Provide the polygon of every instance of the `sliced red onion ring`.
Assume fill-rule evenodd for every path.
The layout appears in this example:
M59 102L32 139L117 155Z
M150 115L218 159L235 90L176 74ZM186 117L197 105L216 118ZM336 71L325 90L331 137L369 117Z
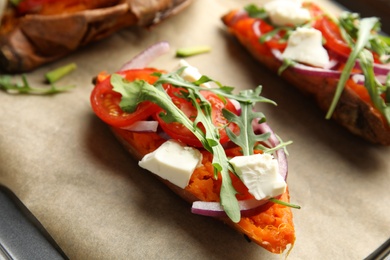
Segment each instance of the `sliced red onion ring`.
M374 63L373 67L375 75L377 76L381 76L386 75L389 73L390 73L390 64L382 64ZM361 69L361 66L359 61L357 61L355 65L355 68Z
M248 16L248 13L244 10L243 9L238 11L237 12L234 16L229 22L229 26L231 26L235 24L235 23L243 18Z
M262 35L262 34L260 30L260 26L262 22L261 20L256 20L252 25L252 29L255 35L260 38Z
M296 64L290 67L291 68L296 72L307 75L323 77L339 78L341 74L341 71L335 70L330 69L333 68L339 63L337 61L332 59L326 68L321 68L309 66L299 63ZM278 59L281 63L283 60L282 54L279 50L275 49L272 49L271 52L273 53L274 57Z
M156 132L158 127L158 122L156 121L137 121L139 122L135 122L135 123L125 127L120 128L122 129L134 132Z
M170 47L168 42L159 42L149 47L140 53L128 62L123 65L119 71L122 71L132 69L141 69L146 67L154 60L158 57L162 55L167 53L169 51Z
M195 214L214 217L223 217L227 216L223 208L219 202L211 202L199 201L195 201L192 205L191 212ZM250 200L244 200L238 202L241 213L241 216L250 216L255 214L266 209L265 206L266 203L270 201L264 200L248 199Z
M388 75L386 74L390 73L390 64L382 64L374 63L374 73L377 75Z
M253 124L255 132L256 132L256 130L261 133L265 133L269 132L270 136L268 140L271 147L276 147L280 143L274 132L272 130L267 123L263 123L259 124L257 122ZM278 160L279 168L279 172L282 177L283 177L285 181L287 179L288 171L287 157L284 151L284 149L278 149L276 152L276 159Z

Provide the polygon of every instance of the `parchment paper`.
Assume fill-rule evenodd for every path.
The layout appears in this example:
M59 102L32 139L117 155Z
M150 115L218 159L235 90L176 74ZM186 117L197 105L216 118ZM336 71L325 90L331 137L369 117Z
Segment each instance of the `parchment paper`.
M12 189L44 226L71 259L281 259L280 255L273 255L255 244L247 242L242 235L214 219L190 214L190 207L145 170L140 169L116 140L107 127L90 111L89 96L92 89L91 78L101 71L115 72L124 63L144 48L161 40L171 43L171 52L155 61L152 66L169 70L177 65L178 59L173 56L177 48L202 44L211 45L211 53L187 58L188 62L204 73L226 85L235 86L238 90L263 85L263 95L277 102L277 107L266 104L257 107L267 115L269 123L282 139L295 142L289 147L289 184L292 202L301 205L302 209L294 211L297 241L287 259L363 259L390 236L390 208L389 204L390 170L390 148L370 144L348 132L333 122L324 119L324 114L314 104L295 89L262 67L226 32L219 18L232 8L240 7L251 1L225 0L197 0L187 9L178 15L149 30L136 28L125 29L105 40L87 47L68 57L26 75L31 83L42 87L43 74L49 70L76 61L78 69L57 84L62 85L75 84L76 88L67 93L50 96L33 96L0 94L0 183Z

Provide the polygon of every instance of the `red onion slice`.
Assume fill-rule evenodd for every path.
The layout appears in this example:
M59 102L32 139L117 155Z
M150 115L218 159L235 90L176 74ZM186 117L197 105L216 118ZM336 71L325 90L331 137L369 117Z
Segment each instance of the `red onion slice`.
M134 132L156 132L158 127L158 122L156 121L137 121L139 122L135 122L135 123L125 127L120 128L122 129Z
M386 74L390 73L390 66L389 62L388 64L382 64L374 63L374 70L375 74L380 75L388 75Z
M264 123L258 124L255 119L253 124L255 132L256 132L256 130L261 133L265 133L269 132L270 136L268 140L271 147L276 147L280 143L274 132L272 130L267 123ZM284 149L278 149L276 152L276 158L278 161L279 167L279 171L280 175L285 179L283 180L287 180L288 170L287 157L284 151Z
M260 38L262 35L262 34L260 30L260 26L262 22L261 20L256 20L252 25L252 29L255 35Z
M374 63L373 66L374 72L376 76L386 76L389 72L390 74L390 64L382 64ZM361 69L361 66L359 61L357 61L355 65L355 68Z
M213 217L227 217L226 213L223 208L219 202L215 202L195 201L192 205L191 212L195 214ZM247 200L239 201L238 202L241 214L241 216L250 216L258 213L267 209L268 200L262 200L251 199ZM269 207L271 204L269 202Z
M149 47L140 53L128 62L123 65L119 71L122 71L132 69L141 69L146 67L154 60L158 57L162 55L167 53L169 51L170 47L168 42L159 42Z
M248 13L244 10L240 10L236 12L234 16L229 22L228 26L232 26L233 25L243 18L248 16Z
M321 68L309 66L299 63L296 64L290 67L292 69L296 72L302 74L306 75L324 77L339 78L341 74L341 71L336 70L332 70L338 63L336 60L332 59L326 68ZM271 51L276 59L283 63L283 59L282 54L279 50L275 49L272 49Z

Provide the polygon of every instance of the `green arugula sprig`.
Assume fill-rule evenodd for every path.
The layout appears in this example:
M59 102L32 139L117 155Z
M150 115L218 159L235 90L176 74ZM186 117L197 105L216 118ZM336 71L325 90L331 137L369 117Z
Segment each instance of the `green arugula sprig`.
M254 111L255 102L251 102L249 98L245 101L242 100L244 99L240 99L241 112L240 115L237 115L228 110L223 110L223 114L226 119L230 122L232 122L239 126L240 130L239 134L236 135L231 129L227 128L226 129L229 139L237 145L242 148L242 152L244 156L246 156L254 154L254 149L260 149L265 152L270 153L274 152L276 150L285 148L285 147L293 142L283 142L279 138L280 144L275 147L271 147L271 148L261 144L267 141L270 137L270 133L268 132L260 134L255 134L253 130L252 122L256 122L258 124L264 123L266 119L263 113ZM238 96L243 97L259 96L262 90L261 85L254 90L245 90L240 92Z
M390 56L389 58L390 50L390 37L379 34L381 26L380 19L373 17L375 19L375 23L373 25L365 47L378 55L381 62L386 63L390 62ZM341 31L343 37L352 48L354 45L355 39L357 39L359 35L360 26L361 20L360 15L356 13L347 12L343 12L338 20Z
M240 132L237 136L231 129L227 128L226 127L226 131L231 141L241 147L244 156L251 155L254 153L254 148L257 142L264 142L270 137L270 133L265 133L258 135L254 133L252 125L253 120L257 120L258 123L262 123L266 121L266 119L263 113L253 111L253 103L249 102L244 102L240 101L241 108L241 112L239 116L225 109L223 112L224 117L229 121L234 123L240 127ZM260 95L261 91L260 85L253 93L253 90L248 90L242 91L238 94L245 97L254 95Z
M75 87L76 86L71 86L57 87L53 84L51 84L50 88L43 88L31 87L29 83L28 82L26 75L22 75L22 83L16 83L12 82L12 77L8 75L4 75L0 76L0 89L12 94L25 94L46 95L50 95L67 91Z
M373 65L374 62L372 53L367 50L363 50L359 55L360 62L362 71L365 76L364 84L367 89L372 101L374 105L385 117L389 125L390 123L390 102L389 95L390 91L389 84L382 85L378 81L375 76ZM384 93L389 103L386 103L384 99L380 96ZM387 77L387 82L390 77L390 73Z
M377 51L377 43L386 44L381 40L380 40L372 34L372 31L377 29L379 20L376 17L366 18L356 21L357 16L346 13L341 17L340 22L344 37L352 48L352 51L348 59L342 72L336 88L335 94L326 116L328 120L332 115L336 107L347 81L350 77L352 70L358 60L365 79L365 86L375 107L384 115L389 125L390 123L390 104L386 103L381 96L382 93L388 93L388 86L380 84L376 78L373 67L374 63L372 53L366 49ZM383 49L382 50L389 54L389 50ZM356 41L352 38L356 36ZM373 42L376 44L369 44Z
M245 5L244 9L248 14L250 17L255 18L264 19L268 18L268 14L264 8L260 8L256 5L254 4L250 4L246 6Z
M138 80L131 82L116 74L112 75L111 82L114 91L118 92L123 96L119 106L126 112L134 112L139 103L147 100L158 104L165 112L160 115L163 120L167 122L179 122L192 131L202 144L204 148L213 154L212 166L213 164L215 178L218 178L218 173L221 174L222 182L220 194L221 204L229 218L236 223L240 220L240 211L236 195L237 191L233 187L229 172L234 172L233 168L230 164L224 149L220 142L219 132L212 122L211 107L210 103L201 95L200 91L205 90L211 91L223 98L233 98L242 104L249 104L250 107L257 102L265 102L275 104L274 102L259 95L261 91L261 86L255 91L242 92L238 96L232 93L233 87L222 86L219 82L213 80L206 76L202 76L199 80L192 82L185 81L179 74L186 68L184 67L175 72L166 74L155 73L159 78L154 85ZM186 116L172 101L168 95L164 90L162 84L168 83L175 87L179 87L187 89L181 95L190 101L197 110L197 116L193 121ZM265 134L260 138L255 137L247 130L251 124L254 117L259 115L264 121L265 115L254 113L247 117L243 116L241 120L234 118L236 124L243 130L240 135L245 141L241 143L242 147L249 145L252 150L255 143L252 139L260 140L265 140L270 134ZM215 82L220 88L206 88L201 86L202 84L211 81ZM205 129L205 133L198 127L198 123L201 123ZM238 137L233 137L236 141ZM225 115L226 110L222 111Z

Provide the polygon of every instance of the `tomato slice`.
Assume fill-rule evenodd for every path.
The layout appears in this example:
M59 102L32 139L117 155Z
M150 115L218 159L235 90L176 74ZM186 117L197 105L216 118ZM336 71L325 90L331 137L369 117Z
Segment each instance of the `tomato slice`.
M97 83L91 94L90 100L92 108L96 115L107 124L117 127L126 127L138 121L144 120L161 110L158 106L150 102L143 102L139 104L135 112L130 114L125 112L120 108L119 104L121 100L121 94L112 90L112 86L110 83L111 76L109 76L102 81ZM139 79L145 80L151 84L153 84L157 79L157 77L150 75L154 72L158 71L154 69L139 69L135 70L130 70L117 73L123 76L128 80L133 81Z
M214 125L219 128L220 140L221 144L228 142L229 138L224 128L228 125L228 126L232 131L236 132L238 128L235 124L229 124L228 120L223 116L222 111L223 108L227 109L233 113L237 114L237 110L231 101L227 100L226 99L226 103L222 100L215 94L209 91L201 91L202 95L211 103L212 111L212 120ZM171 123L167 123L156 113L156 118L164 132L168 134L172 138L180 141L188 145L198 147L202 147L201 143L192 132L183 125L183 124L175 122ZM196 108L191 104L191 102L183 98L178 95L183 89L167 86L167 92L171 97L176 106L180 108L190 119L195 119L197 112ZM198 126L204 131L202 124Z
M277 49L281 51L283 51L287 46L287 41L283 39L284 36L286 32L283 30L281 30L270 38L266 40L264 44L268 46L271 49ZM260 35L263 35L268 33L274 30L276 28L264 21L265 20L258 19L259 23L258 24L258 28Z
M329 49L342 56L347 57L348 57L351 51L351 49L348 45L344 40L341 35L340 29L339 29L338 25L334 23L331 19L325 16L323 18L317 21L314 25L314 27L322 32L322 34L326 41L325 46Z

